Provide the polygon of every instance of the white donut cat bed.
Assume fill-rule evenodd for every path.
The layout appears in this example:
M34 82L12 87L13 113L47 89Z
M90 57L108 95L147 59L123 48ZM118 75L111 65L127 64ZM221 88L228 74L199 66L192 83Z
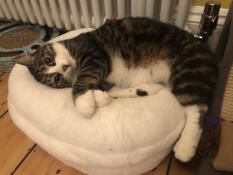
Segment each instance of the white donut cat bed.
M66 164L75 168L85 173L93 175L135 175L143 173L156 167L165 157L170 152L184 125L184 111L175 98L168 89L164 88L155 95L151 95L146 97L130 98L121 98L113 100L109 105L98 109L95 115L89 119L79 116L78 115L73 105L70 88L62 89L53 89L45 86L35 81L25 66L16 65L13 69L10 75L9 82L8 107L13 121L25 134L37 143L48 152Z

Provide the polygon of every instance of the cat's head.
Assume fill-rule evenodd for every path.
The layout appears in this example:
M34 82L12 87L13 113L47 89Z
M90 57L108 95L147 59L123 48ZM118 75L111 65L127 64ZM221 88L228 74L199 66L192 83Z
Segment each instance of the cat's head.
M73 77L72 76L75 69L75 64L73 59L70 55L67 49L60 43L54 43L50 44L47 44L43 46L40 47L36 52L32 54L28 54L15 58L14 59L15 62L22 65L27 66L32 74L36 80L51 87L58 88L70 87L72 82Z

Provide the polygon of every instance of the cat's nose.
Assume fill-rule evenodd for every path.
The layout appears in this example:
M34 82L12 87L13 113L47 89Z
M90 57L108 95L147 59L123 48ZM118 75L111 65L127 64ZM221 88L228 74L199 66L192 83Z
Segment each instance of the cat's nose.
M62 68L65 73L66 71L69 67L69 65L63 65Z

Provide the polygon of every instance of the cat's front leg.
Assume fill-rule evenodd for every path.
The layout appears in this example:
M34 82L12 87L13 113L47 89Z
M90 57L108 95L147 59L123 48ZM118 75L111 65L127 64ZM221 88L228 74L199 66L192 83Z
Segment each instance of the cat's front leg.
M96 106L93 94L93 91L90 84L81 80L78 79L74 85L73 86L72 92L73 100L75 106L78 113L82 116L87 118L92 116L95 112L95 106Z
M92 90L90 90L86 91L84 94L77 96L73 95L73 98L74 104L78 113L82 116L88 118L89 118L94 115L96 106L94 97L93 92Z
M115 85L111 83L110 83L105 80L102 80L98 85L96 89L93 91L96 104L97 107L103 107L109 104L112 100L112 99L109 95L108 93L110 89Z
M72 93L73 97L73 101L77 111L81 116L89 118L90 117L95 113L96 109L96 105L94 96L93 91L97 86L98 82L98 79L87 74L80 74L77 78L77 79L73 86Z
M74 83L72 94L73 92L73 100L76 108L78 112L81 115L88 118L94 115L95 112L97 107L101 107L105 106L111 102L111 99L107 92L103 89L99 90L102 83L99 82L101 81L95 81L97 80L90 77L86 77L84 78L78 78L75 84Z

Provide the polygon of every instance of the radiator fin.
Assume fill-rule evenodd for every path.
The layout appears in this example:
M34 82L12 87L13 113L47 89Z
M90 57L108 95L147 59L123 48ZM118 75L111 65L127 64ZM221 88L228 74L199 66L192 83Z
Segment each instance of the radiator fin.
M30 1L26 0L22 0L22 3L25 9L25 10L26 14L28 17L30 22L32 23L36 23L36 19L35 19L33 11L31 6ZM23 11L24 9L20 9Z
M61 12L61 18L65 27L67 30L71 30L72 29L71 22L70 8L69 7L66 0L58 0L59 3L58 3L61 8L60 7Z
M79 8L77 0L69 0L70 7L71 9L72 21L74 25L74 28L79 29L77 28L81 28L81 21L80 17L81 15L80 8Z
M96 28L100 26L101 26L102 22L102 16L100 10L100 4L99 0L93 0L91 1L92 3L92 7L94 19L94 25Z
M13 0L10 0L6 1L6 2L12 15L14 20L19 20L19 16L16 10L16 8L13 2Z
M43 14L41 10L41 8L37 0L31 0L31 3L33 11L37 20L40 25L45 25L45 20L44 22Z
M81 9L84 23L84 27L88 28L91 27L91 19L89 5L87 0L80 0Z
M49 6L48 1L43 0L39 0L41 7L42 12L45 19L46 24L50 27L54 26L54 25L51 14L50 15L50 10Z
M106 18L108 18L113 17L113 5L112 0L104 0L105 14Z
M27 22L28 20L28 18L25 12L25 9L24 8L21 0L14 0L14 1L16 8L21 20L24 22Z
M60 14L60 10L58 9L60 9L56 0L49 0L49 4L51 9L52 15L53 18L55 23L56 27L60 29L63 28L64 25L63 24L61 21Z
M122 18L126 16L126 5L125 0L117 0L117 12L118 18Z
M9 8L5 1L1 0L0 0L0 4L2 8L4 16L8 19L12 19L12 17L10 13Z

